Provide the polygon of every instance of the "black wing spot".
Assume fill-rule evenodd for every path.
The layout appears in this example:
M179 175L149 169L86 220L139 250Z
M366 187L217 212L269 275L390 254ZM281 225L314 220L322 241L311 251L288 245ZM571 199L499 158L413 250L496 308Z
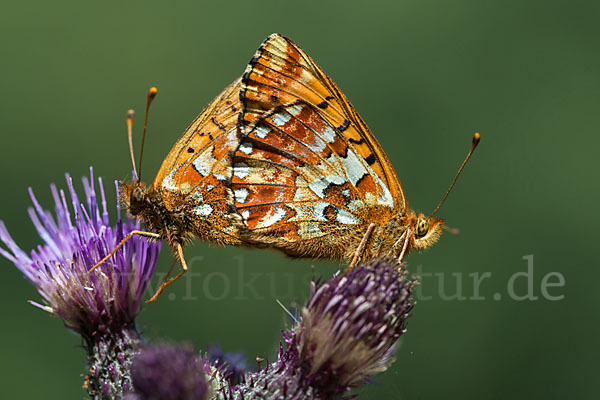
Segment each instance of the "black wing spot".
M336 98L332 96L328 96L324 99L327 101L330 101L335 99Z
M275 103L279 103L280 102L280 98L279 97L274 95L270 95L270 98L271 102Z
M373 165L375 163L376 159L375 155L372 153L367 157L366 156L365 160L369 165Z
M356 140L352 138L350 138L348 139L350 143L356 144L359 145L365 143L364 137L363 139L361 136L360 140Z
M255 56L253 57L252 57L248 64L252 66L253 66L258 62L259 58L260 57Z
M224 131L225 130L225 126L214 117L212 117L211 120L214 124L218 126L219 128L220 129ZM210 133L209 136L211 139L212 141L212 137L210 137Z
M187 149L188 154L189 153L193 153L195 151L194 148L190 147Z
M323 217L329 221L333 223L336 219L337 215L337 211L335 207L331 205L327 205L323 210Z
M336 129L340 132L342 132L348 129L350 125L350 121L346 119L343 124L339 127Z
M317 105L317 106L322 109L326 109L328 107L328 103L325 101L322 102Z

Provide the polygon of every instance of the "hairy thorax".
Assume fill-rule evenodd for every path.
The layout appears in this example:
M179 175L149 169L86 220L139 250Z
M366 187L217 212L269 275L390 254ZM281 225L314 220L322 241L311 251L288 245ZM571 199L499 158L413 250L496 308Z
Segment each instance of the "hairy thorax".
M184 210L170 209L166 206L161 192L148 187L144 183L134 182L121 182L121 202L131 215L144 223L145 229L158 234L172 246L176 244L188 244L193 238L195 233L194 222Z
M195 236L201 240L220 245L238 245L242 244L239 234L241 219L232 209L227 198L228 194L225 188L214 188L219 201L200 201L198 198L185 193L169 191L161 188L147 187L144 183L134 182L121 182L121 202L131 215L143 222L146 229L158 234L172 246L179 243L183 246L189 244ZM221 189L223 193L216 192Z
M409 209L405 215L397 215L393 216L383 223L377 224L369 241L365 249L365 256L369 259L384 256L396 257L404 251L408 253L412 250L418 250L427 248L436 243L442 232L443 220L425 216L421 214L418 215L413 211Z

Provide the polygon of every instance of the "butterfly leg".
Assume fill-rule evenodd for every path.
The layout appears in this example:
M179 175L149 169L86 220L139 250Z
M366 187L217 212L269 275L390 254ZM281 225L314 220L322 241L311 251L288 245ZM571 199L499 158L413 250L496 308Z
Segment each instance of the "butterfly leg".
M176 257L171 264L171 265L167 273L163 279L157 291L146 303L149 303L155 301L162 292L166 286L166 282L168 281L175 266L178 261Z
M366 244L370 237L375 227L375 223L371 223L368 228L363 237L353 256L352 260L349 266L348 270L350 270L354 268L358 262Z
M163 279L160 286L161 286L169 279L174 268L177 263L178 259L174 259L171 265L169 270Z
M409 227L406 232L407 232L406 238L402 249L400 254L398 258L398 263L401 264L404 256L406 252L410 238L411 238L412 233Z
M172 271L175 264L173 264L156 292L150 299L145 302L148 304L154 302L166 288L168 286L174 282L178 279L185 273L188 271L188 267L183 255L182 246L179 244L176 245L177 257L181 264L182 270L174 278L168 279Z
M105 262L118 251L118 249L122 247L125 243L135 235L137 235L157 239L161 238L158 234L151 232L137 230L133 230L105 257L88 271L89 274L94 271L98 267Z

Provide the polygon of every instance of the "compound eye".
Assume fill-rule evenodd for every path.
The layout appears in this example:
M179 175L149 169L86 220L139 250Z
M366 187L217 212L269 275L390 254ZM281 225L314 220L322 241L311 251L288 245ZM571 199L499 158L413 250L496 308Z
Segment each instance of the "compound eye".
M429 227L428 221L426 219L422 219L420 218L417 222L415 235L419 238L424 236L427 234Z
M144 198L144 194L143 190L139 188L135 188L131 193L131 203L142 203Z

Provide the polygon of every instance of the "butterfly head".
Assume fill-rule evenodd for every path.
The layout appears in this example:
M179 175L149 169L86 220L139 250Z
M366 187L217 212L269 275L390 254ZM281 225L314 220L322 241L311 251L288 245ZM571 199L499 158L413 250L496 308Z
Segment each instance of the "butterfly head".
M148 196L148 190L145 183L135 180L131 182L121 182L121 200L126 209L131 215L136 216L143 212L147 208Z
M443 228L443 219L437 218L430 216L424 216L422 213L417 216L413 216L410 220L409 227L410 225L412 236L412 247L416 249L424 249L429 247L436 243L441 235Z

